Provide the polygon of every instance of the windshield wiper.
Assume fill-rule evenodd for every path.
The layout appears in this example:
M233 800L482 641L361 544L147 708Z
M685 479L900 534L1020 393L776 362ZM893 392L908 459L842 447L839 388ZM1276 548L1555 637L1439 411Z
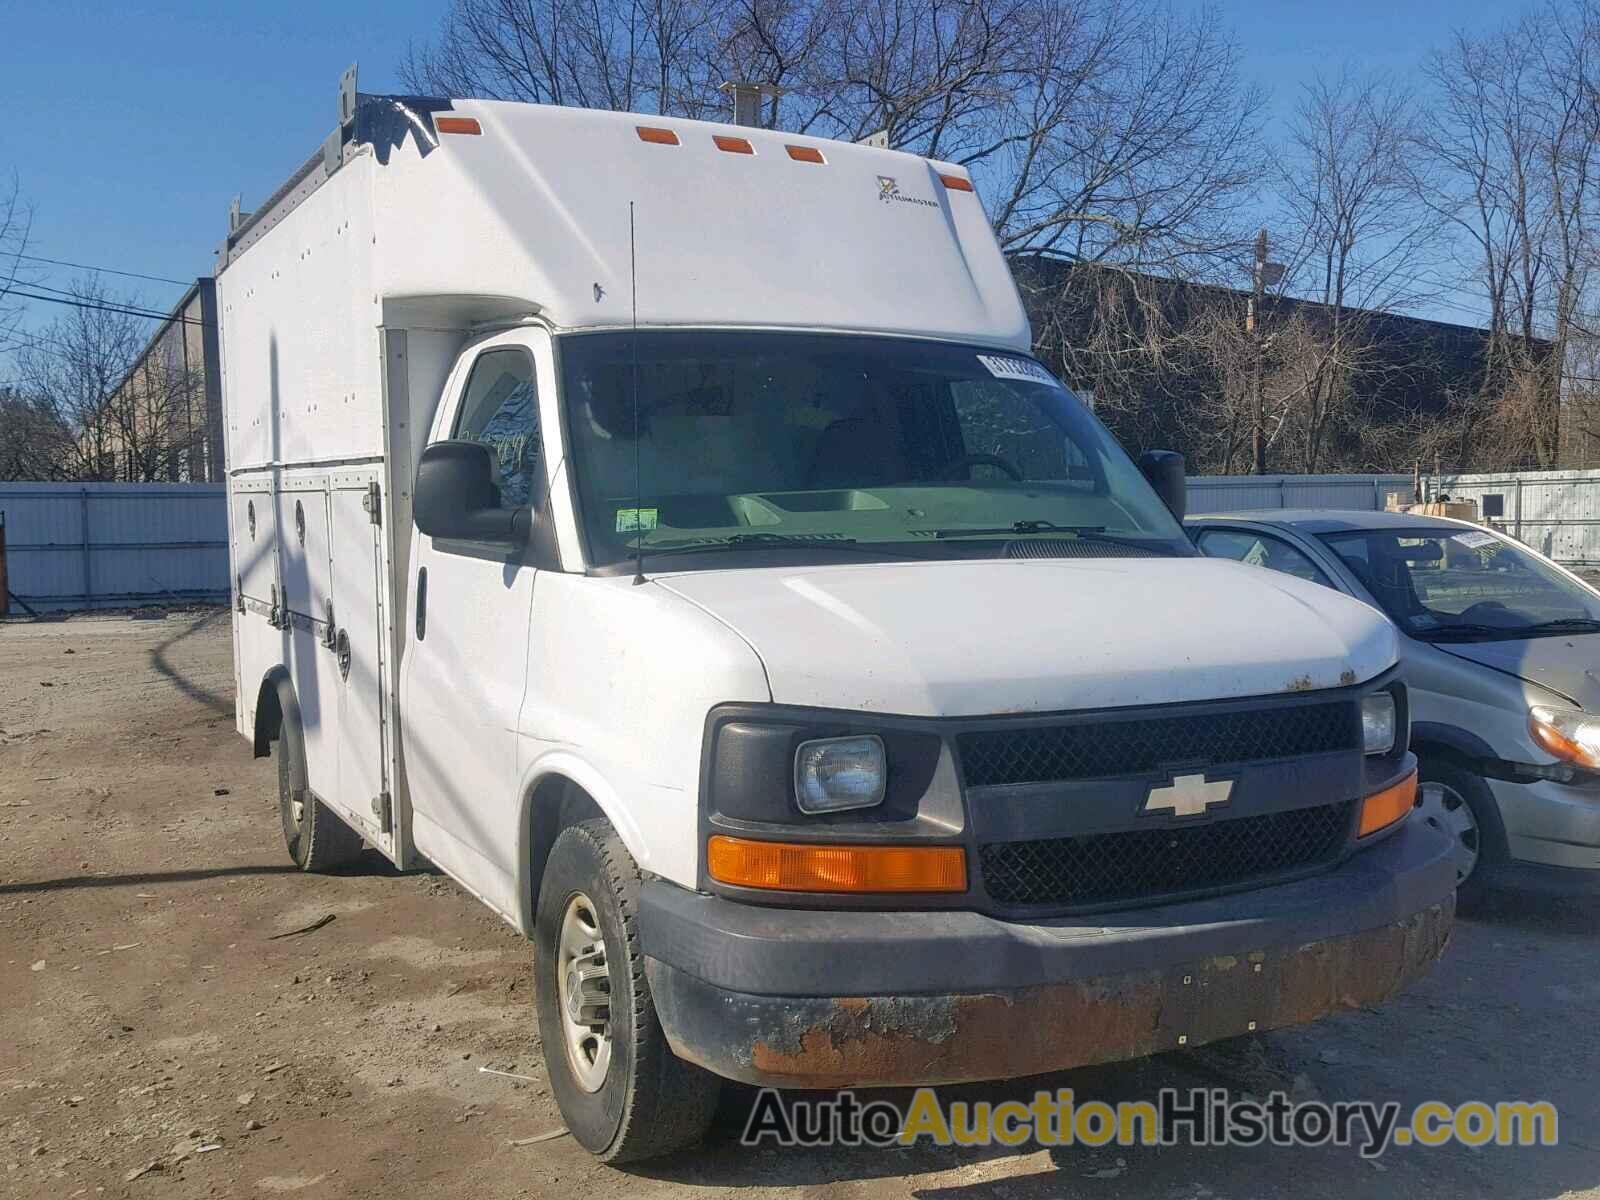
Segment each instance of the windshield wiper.
M1600 620L1583 617L1571 617L1551 620L1519 628L1516 632L1520 635L1533 635L1571 633L1589 633L1600 632Z
M981 528L953 528L936 530L934 536L942 540L965 537L993 537L1038 534L1066 534L1081 540L1121 546L1149 552L1165 551L1173 556L1178 554L1168 543L1158 539L1144 540L1105 533L1102 525L1061 525L1045 520L1020 520L1007 527Z
M1061 525L1045 520L1020 520L1008 526L1000 527L960 527L935 530L935 536L939 538L949 538L965 536L1000 536L1012 534L1025 534L1051 532L1068 533L1080 536L1100 534L1106 528L1102 525Z
M1588 618L1562 618L1528 625L1516 626L1487 625L1480 623L1445 624L1429 630L1417 630L1414 635L1423 640L1436 641L1514 640L1532 637L1559 635L1563 633L1600 633L1600 620Z
M1430 629L1414 629L1412 635L1426 641L1443 641L1504 640L1525 636L1526 627L1513 627L1489 625L1478 623L1458 623L1438 626Z

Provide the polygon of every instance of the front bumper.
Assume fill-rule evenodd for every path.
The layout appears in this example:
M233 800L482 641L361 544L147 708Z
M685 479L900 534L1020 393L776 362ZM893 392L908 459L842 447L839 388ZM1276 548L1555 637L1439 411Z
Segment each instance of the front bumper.
M1327 1013L1382 1001L1428 970L1445 948L1454 912L1454 871L1445 837L1421 824L1412 823L1326 874L1271 887L1165 906L1024 924L964 911L910 912L825 911L761 908L694 893L658 880L641 890L641 926L647 973L665 1034L677 1055L726 1077L762 1085L815 1088L946 1083L1014 1077L1128 1058L1317 1019Z
M1505 829L1510 862L1482 864L1480 868L1497 885L1563 893L1600 891L1600 788L1571 786L1549 781L1517 782L1490 777L1486 779Z

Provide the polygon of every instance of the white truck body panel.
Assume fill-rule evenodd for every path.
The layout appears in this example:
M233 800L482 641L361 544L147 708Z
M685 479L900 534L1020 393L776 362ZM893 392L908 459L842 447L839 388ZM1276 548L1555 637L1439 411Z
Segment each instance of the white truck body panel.
M903 335L1026 350L1031 340L1023 309L976 195L946 191L938 175L962 170L901 153L759 130L543 106L454 102L451 113L479 120L481 136L436 136L418 128L394 145L345 144L341 165L225 254L220 277L239 731L257 739L258 697L275 672L285 672L299 698L312 791L401 866L424 854L524 931L530 928L529 810L541 781L561 776L591 795L645 871L692 889L699 865L698 791L705 723L712 706L744 700L907 715L995 714L1261 695L1363 682L1394 664L1393 630L1363 606L1312 587L1206 561L949 562L654 574L649 582L586 573L571 489L552 333L627 326L633 321L628 202L635 202L638 324L649 327L751 327ZM424 445L447 437L474 356L512 346L532 356L545 447L541 466L561 569L442 550L411 524L414 465ZM670 126L679 146L643 143L638 125ZM719 152L714 131L749 139L754 155ZM428 571L427 635L418 638L417 579ZM824 164L793 161L789 144L820 148Z

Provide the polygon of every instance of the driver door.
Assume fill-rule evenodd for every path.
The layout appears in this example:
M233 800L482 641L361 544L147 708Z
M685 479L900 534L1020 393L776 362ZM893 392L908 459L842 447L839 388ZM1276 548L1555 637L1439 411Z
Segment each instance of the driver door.
M420 851L503 913L515 912L518 724L526 686L531 611L537 572L532 545L515 547L433 538L418 531L413 553L409 651L406 657L403 730L415 842ZM469 439L488 444L498 465L498 486L502 508L526 507L541 496L546 486L536 349L548 354L548 341L540 331L521 329L493 336L464 352L451 377L428 440Z

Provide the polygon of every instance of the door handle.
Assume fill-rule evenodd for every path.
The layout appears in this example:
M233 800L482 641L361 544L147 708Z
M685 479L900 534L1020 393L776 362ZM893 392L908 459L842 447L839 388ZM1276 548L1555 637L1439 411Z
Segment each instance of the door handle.
M415 635L418 642L424 640L426 628L427 594L427 567L419 567L417 580L416 597Z

